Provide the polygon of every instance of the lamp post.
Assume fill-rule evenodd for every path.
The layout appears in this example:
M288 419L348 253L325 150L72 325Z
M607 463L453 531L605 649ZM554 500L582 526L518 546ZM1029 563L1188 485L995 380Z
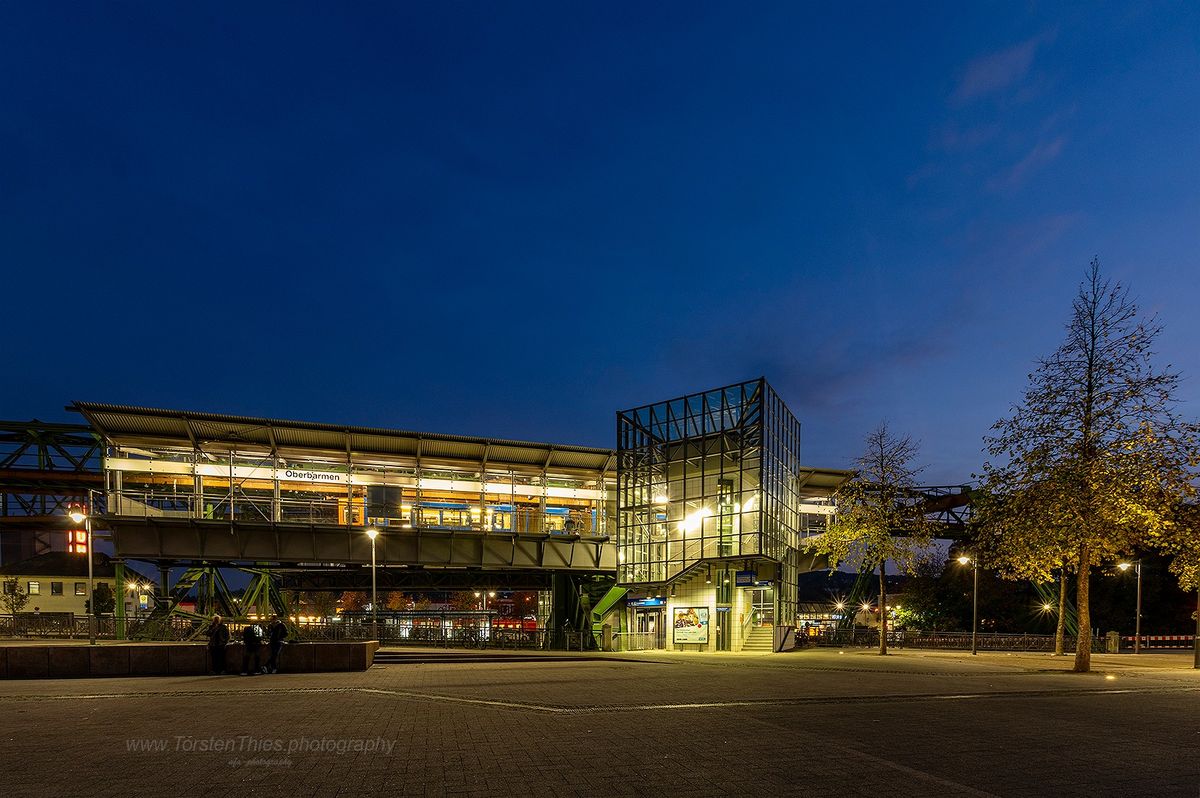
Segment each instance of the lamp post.
M371 542L371 568L372 598L372 624L374 636L378 639L377 602L376 559L376 539L379 533L377 529L373 528L367 528L366 533Z
M1137 579L1136 598L1136 610L1135 627L1134 654L1140 654L1140 644L1141 640L1140 625L1142 614L1142 564L1140 559L1132 563L1124 562L1118 563L1118 568L1123 572L1127 571L1130 567L1134 567Z
M977 654L978 605L978 564L976 559L964 555L957 558L961 565L971 564L973 571L973 609L971 639L971 652L973 656Z
M131 594L133 606L135 625L139 619L140 601L140 593L142 586L136 581L130 583L127 587Z
M87 590L89 639L89 645L95 645L97 641L97 612L94 591L93 558L93 545L91 511L93 504L93 490L87 490L87 502L85 507L74 506L69 513L70 518L76 523L84 522L85 527L88 589Z

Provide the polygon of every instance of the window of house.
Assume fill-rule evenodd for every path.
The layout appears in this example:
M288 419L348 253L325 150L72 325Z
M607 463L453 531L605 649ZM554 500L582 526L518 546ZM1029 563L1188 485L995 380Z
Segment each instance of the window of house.
M63 596L63 582L51 582L51 596Z
M40 581L28 581L28 589L27 591L29 595L40 595Z
M74 585L74 594L77 596L86 596L86 582L75 582Z

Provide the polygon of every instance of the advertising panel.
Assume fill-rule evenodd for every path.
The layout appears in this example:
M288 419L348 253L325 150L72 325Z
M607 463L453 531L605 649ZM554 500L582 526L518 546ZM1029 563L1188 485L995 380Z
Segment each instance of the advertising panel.
M673 612L673 643L682 643L704 644L708 642L709 624L709 607L674 607Z

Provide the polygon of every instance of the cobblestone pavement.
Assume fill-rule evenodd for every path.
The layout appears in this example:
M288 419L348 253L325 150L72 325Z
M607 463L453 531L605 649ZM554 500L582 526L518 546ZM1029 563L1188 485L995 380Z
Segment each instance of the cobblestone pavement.
M1096 657L1094 674L1068 674L1069 663L1040 655L899 653L883 658L860 652L818 650L762 657L663 655L621 660L378 665L365 673L0 682L0 763L6 796L437 795L930 795L1200 795L1200 673L1190 670L1190 656Z

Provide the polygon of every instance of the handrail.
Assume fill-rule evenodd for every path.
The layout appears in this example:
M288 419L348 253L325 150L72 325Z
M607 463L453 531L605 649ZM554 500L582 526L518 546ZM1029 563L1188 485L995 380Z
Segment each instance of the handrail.
M743 643L748 636L748 629L752 626L755 619L761 610L753 607L742 624L742 637Z

